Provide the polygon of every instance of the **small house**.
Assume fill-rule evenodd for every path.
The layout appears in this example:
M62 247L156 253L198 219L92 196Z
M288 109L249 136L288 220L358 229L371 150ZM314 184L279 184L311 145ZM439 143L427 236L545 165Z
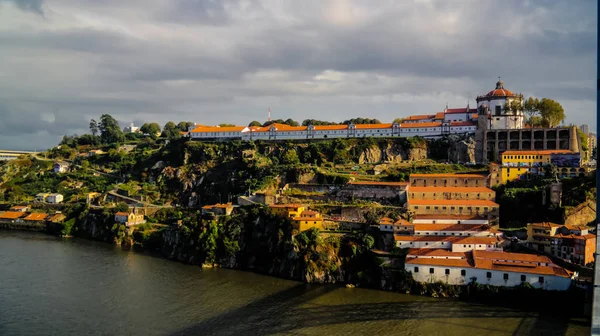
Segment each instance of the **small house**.
M35 200L41 202L45 202L47 197L48 197L49 193L39 193L38 195L37 193Z
M211 205L207 205L202 207L202 214L204 215L211 214L216 216L219 215L230 215L233 209L234 208L232 203L228 203L224 204L216 203L218 204Z
M54 193L52 193L47 195L46 200L47 203L57 204L62 202L64 198L62 194Z
M20 219L25 216L26 216L26 213L21 212L7 211L8 212L1 213L0 216L0 222L8 222L12 223Z
M55 162L53 168L54 173L64 173L68 171L70 166L67 162L61 161L57 162Z
M39 223L43 222L48 216L47 214L43 213L31 213L22 219L25 221Z
M124 224L127 226L132 226L136 225L143 224L146 222L144 218L144 215L138 215L134 213L122 212L118 212L116 213L115 214L115 222L119 223Z
M11 211L18 212L25 212L29 211L29 206L23 206L17 205L19 206L14 206L10 208Z
M296 230L301 232L312 228L316 228L321 230L324 228L323 223L323 219L320 213L313 211L307 210L302 212L299 216L292 218L292 227Z

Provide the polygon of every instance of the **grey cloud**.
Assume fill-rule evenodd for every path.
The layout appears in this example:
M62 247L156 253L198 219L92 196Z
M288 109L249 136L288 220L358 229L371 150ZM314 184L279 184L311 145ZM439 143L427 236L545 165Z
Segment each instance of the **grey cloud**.
M492 89L497 77L501 75L510 90L536 96L568 101L569 122L580 123L593 117L585 114L594 98L592 69L596 61L595 2L530 1L513 0L500 2L465 1L461 2L435 1L428 7L389 1L374 6L371 1L348 1L361 7L350 12L369 11L369 15L338 22L328 16L328 2L316 1L244 1L92 1L57 0L43 5L49 17L43 23L32 21L39 29L0 28L0 52L9 55L12 67L0 65L0 74L11 74L0 82L0 95L6 108L0 111L0 141L16 141L19 135L47 130L37 138L59 139L62 133L86 130L88 119L107 112L124 122L192 120L209 124L228 122L244 124L251 119L264 119L268 105L279 113L278 117L343 119L363 115L388 120L410 114L439 111L447 102L461 106ZM343 81L319 81L314 78L327 70L343 72ZM28 57L29 67L20 62L19 53L39 53L40 57ZM52 123L41 121L40 116L52 110L57 119ZM73 65L56 70L57 59L70 59ZM81 18L76 23L65 21L74 16Z
M0 0L1 1L11 2L15 4L18 8L22 9L22 10L31 12L44 16L43 1L44 0Z

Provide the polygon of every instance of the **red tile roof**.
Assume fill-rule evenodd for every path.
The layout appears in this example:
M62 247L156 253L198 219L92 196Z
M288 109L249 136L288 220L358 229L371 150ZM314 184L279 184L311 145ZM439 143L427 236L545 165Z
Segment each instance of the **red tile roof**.
M487 231L490 227L487 225L482 225L476 224L478 225L468 224L414 224L414 231Z
M128 217L129 215L129 213L125 212L116 212L115 215L117 216L121 216Z
M452 243L457 244L461 244L484 245L493 245L497 243L500 243L504 241L504 239L499 237L494 236L492 237L479 237L472 236L468 237L458 237L460 238Z
M426 220L424 219L431 220L486 220L486 219L476 215L432 215L422 214L418 214L413 216L413 220L422 220L420 219Z
M423 241L427 242L432 241L443 241L452 242L456 240L460 237L452 236L428 236L398 235L394 235L394 240L397 241Z
M323 221L323 218L321 217L304 217L298 216L300 217L295 217L291 219L294 221Z
M14 212L8 211L1 214L0 215L0 219L17 219L22 217L26 215L25 213L21 212Z
M450 109L446 109L445 113L447 114L451 114L468 113L477 113L477 109L471 109L467 110L467 108L452 108Z
M437 248L410 248L408 251L407 257L414 256L442 257L456 257L465 258L468 256L463 252L453 252L445 249Z
M434 266L439 266L458 267L469 268L473 267L468 259L453 259L431 258L406 258L405 264L416 265L421 265L425 266L429 265Z
M201 126L196 128L189 132L196 133L200 133L225 132L240 132L247 127L243 126L227 127L209 126Z
M390 128L392 127L392 123L387 123L383 124L357 124L355 125L356 129L377 129Z
M40 213L32 213L30 214L24 218L24 220L35 221L42 221L48 217L48 214Z
M420 122L418 123L404 123L400 125L400 128L426 128L437 127L441 127L442 123L443 122Z
M489 92L488 92L486 96L490 97L494 96L495 97L500 97L515 96L512 92L506 89L501 88L499 89L495 89Z
M435 118L435 115L412 115L414 116L410 116L406 118L404 119L406 120L416 120L431 119Z

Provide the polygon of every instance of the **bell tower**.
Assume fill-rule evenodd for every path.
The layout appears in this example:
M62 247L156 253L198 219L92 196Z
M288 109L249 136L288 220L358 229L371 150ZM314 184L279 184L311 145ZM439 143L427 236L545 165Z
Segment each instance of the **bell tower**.
M481 104L478 108L477 128L475 134L475 159L476 163L481 164L488 164L487 155L487 133L489 126L488 116L489 110L486 104Z

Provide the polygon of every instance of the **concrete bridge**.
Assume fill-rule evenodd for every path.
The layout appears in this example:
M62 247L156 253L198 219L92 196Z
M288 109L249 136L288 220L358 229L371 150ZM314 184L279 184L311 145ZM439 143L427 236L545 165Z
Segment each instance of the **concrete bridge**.
M16 159L20 156L23 155L35 155L39 153L40 152L28 151L7 150L0 149L0 161L4 161Z

